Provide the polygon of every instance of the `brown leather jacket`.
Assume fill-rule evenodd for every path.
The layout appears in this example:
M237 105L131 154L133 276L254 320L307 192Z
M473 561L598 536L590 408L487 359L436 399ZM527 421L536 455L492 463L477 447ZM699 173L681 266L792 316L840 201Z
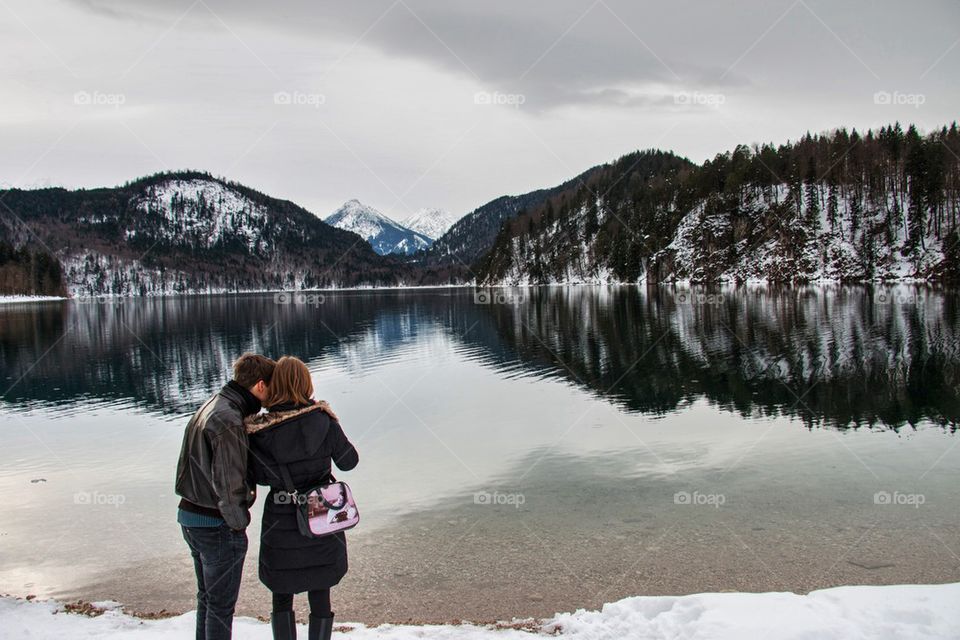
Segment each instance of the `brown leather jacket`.
M231 381L200 407L187 424L177 469L176 493L191 503L204 508L217 510L230 528L236 530L244 529L250 522L249 509L256 497L255 486L248 478L248 439L243 423L244 417L257 413L261 407L255 397L235 382Z

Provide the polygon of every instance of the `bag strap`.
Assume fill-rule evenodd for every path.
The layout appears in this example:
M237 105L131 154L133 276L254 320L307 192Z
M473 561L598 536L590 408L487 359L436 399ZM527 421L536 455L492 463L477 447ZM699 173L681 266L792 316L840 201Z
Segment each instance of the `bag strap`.
M285 491L291 496L295 497L299 494L292 480L292 477L286 464L281 463L277 463L280 471L281 479L283 483ZM319 484L326 484L335 482L331 472L325 476L325 481ZM335 508L330 505L326 505L330 508ZM341 494L343 490L341 486Z
M298 493L295 487L287 465L279 462L278 465L285 491L292 497L296 497Z

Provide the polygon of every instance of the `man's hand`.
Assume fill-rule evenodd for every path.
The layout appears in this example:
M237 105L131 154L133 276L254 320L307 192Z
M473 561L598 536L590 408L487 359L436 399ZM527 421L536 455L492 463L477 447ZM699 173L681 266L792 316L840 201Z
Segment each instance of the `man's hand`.
M338 416L334 412L330 406L326 401L321 400L319 403L321 410L328 414L333 420L339 422Z

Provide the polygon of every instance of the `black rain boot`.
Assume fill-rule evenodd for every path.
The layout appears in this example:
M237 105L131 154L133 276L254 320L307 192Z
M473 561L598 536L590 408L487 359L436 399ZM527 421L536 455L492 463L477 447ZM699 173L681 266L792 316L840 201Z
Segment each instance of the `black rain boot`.
M289 612L273 612L271 616L271 623L274 640L296 640L297 636L295 614L291 611Z
M310 615L308 631L309 640L330 640L333 627L333 612L329 617L322 617Z

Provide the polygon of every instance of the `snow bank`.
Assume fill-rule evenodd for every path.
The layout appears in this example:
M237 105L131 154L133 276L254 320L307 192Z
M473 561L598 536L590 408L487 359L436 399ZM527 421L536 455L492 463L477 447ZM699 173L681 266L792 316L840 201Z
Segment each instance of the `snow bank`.
M27 303L48 301L63 300L66 298L57 296L13 295L0 295L0 304Z
M630 598L606 605L598 612L579 612L557 616L554 621L567 636L594 639L607 638L711 640L778 639L857 640L954 639L960 637L960 609L955 606L960 593L960 584L929 586L868 586L842 587L817 591L804 595L788 593L738 593L704 594L676 597L646 597Z
M861 586L827 589L804 595L788 593L731 593L629 598L604 606L601 611L582 611L560 615L543 623L541 634L510 628L483 627L470 625L384 626L372 628L351 624L351 631L334 633L334 637L356 640L511 640L555 633L582 640L629 639L740 640L744 639L889 640L942 639L960 638L960 583L928 586ZM0 601L0 640L100 638L107 640L162 640L193 637L194 613L163 620L143 621L111 609L95 619L65 613L53 602L30 602L3 597ZM234 638L241 640L270 640L270 626L249 618L236 619ZM306 638L306 628L301 628L299 636Z

